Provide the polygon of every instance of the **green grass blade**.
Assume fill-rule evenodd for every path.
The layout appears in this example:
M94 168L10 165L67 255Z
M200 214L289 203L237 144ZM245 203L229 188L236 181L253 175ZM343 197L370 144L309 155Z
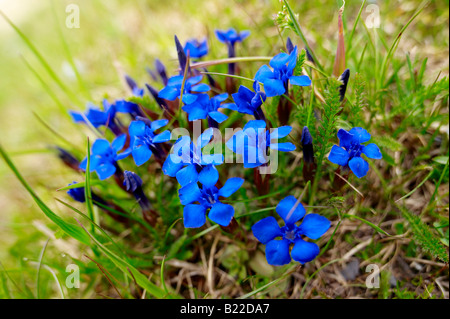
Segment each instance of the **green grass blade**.
M60 217L53 212L40 198L26 181L20 173L12 162L7 154L4 150L0 144L0 153L3 158L8 166L13 172L22 185L26 189L38 206L48 218L54 222L63 232L84 244L90 246L91 244L88 236L78 227L65 221Z

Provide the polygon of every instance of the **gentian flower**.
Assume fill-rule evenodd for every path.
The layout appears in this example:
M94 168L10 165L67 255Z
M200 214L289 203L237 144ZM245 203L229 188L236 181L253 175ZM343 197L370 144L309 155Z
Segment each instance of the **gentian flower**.
M303 175L306 180L313 181L316 167L314 159L314 153L313 140L311 135L307 126L303 127L301 139L303 154L304 165L303 166Z
M202 154L202 149L209 144L213 136L214 129L210 128L206 130L198 137L196 146L192 141L189 136L182 136L175 144L173 148L173 153L167 156L162 168L164 174L172 177L176 177L180 185L183 186L193 182L197 182L199 173L203 168L209 165L219 165L223 163L224 159L223 154L218 154L206 155Z
M219 197L229 197L240 188L244 181L244 179L236 177L228 179L222 188L218 189L215 185L219 177L217 170L212 164L202 169L199 175L199 181L202 185L201 189L196 182L190 183L186 185L179 190L180 202L185 205L183 215L184 226L188 228L194 228L203 226L206 221L206 214L209 209L208 217L213 221L222 226L228 226L234 215L234 210L233 206L220 202ZM197 201L200 204L192 204Z
M184 103L192 103L197 99L197 94L192 93L204 93L210 90L210 87L204 83L199 83L202 79L202 75L189 78L185 81L183 96L183 101L188 101ZM181 89L183 81L183 75L178 75L170 78L166 87L161 90L158 95L161 98L172 101L180 97L181 93Z
M350 70L348 69L346 69L339 78L339 79L342 83L343 84L339 87L340 101L341 101L344 99L350 75Z
M255 80L262 83L264 86L264 90L267 96L270 97L281 95L288 91L288 84L303 86L307 86L311 85L311 81L309 77L305 75L298 76L294 76L293 72L297 62L298 49L295 47L291 54L281 53L273 57L269 63L273 70L273 72L267 65L263 65L257 72L255 76Z
M219 41L226 44L230 48L228 49L233 48L233 53L234 53L234 46L236 42L241 42L247 38L250 34L250 31L245 31L237 32L234 28L230 28L227 30L215 30L216 37L217 37ZM230 57L234 57L234 55L235 54L231 54Z
M72 188L67 191L67 194L71 197L76 201L83 203L85 202L85 191L84 187L80 187L76 188ZM72 183L68 184L68 186L70 186L78 183L75 181Z
M187 41L184 47L184 52L187 54L189 50L189 54L190 58L200 58L208 54L208 47L207 40L206 38L201 42L196 39L192 39Z
M320 251L318 245L312 242L305 241L301 236L305 236L314 240L319 238L330 228L330 221L326 218L317 214L309 214L305 216L306 211L302 204L296 200L295 196L289 196L280 201L276 208L276 212L285 221L285 226L280 227L276 219L272 216L264 218L255 224L252 228L253 234L262 244L266 245L265 253L268 264L279 266L287 264L291 262L291 258L303 264L316 258ZM303 222L298 226L295 224L303 218ZM290 246L294 245L290 252ZM281 237L280 240L275 238Z
M128 192L132 193L142 210L144 218L149 224L154 226L156 223L158 215L153 209L148 198L145 194L142 188L142 184L143 184L142 180L138 175L133 172L129 171L124 171L124 179L123 184Z
M292 127L288 126L283 126L272 130L272 132L265 129L266 125L265 121L261 120L252 120L247 123L242 130L237 132L226 143L227 147L237 154L244 155L244 168L252 168L260 166L268 162L267 153L269 149L287 152L295 150L295 145L289 142L281 143L272 143L271 140L283 138L290 134Z
M101 180L108 178L113 175L116 171L120 170L116 162L127 157L131 152L129 148L123 152L119 154L118 152L123 149L126 139L126 135L124 134L117 137L111 144L105 139L97 139L94 143L92 147L91 155L90 160L90 172L95 171ZM87 157L80 164L80 169L86 170L87 162Z
M189 116L189 121L193 121L207 118L209 122L211 127L217 127L217 123L221 123L226 120L228 116L218 111L219 108L226 108L236 110L236 105L232 103L220 104L228 98L228 94L224 93L211 98L206 94L197 94L194 102L189 104L185 104L182 108ZM183 95L183 100L186 103L191 101L190 95L185 98Z
M373 143L366 145L361 144L370 141L371 135L366 130L360 127L352 128L348 133L345 129L340 129L337 134L339 140L339 146L335 145L332 148L328 158L331 162L350 169L359 178L364 177L367 173L369 169L369 164L360 155L365 154L368 158L377 159L381 159L382 155L377 145Z
M103 101L103 110L91 103L87 103L87 109L84 113L76 111L68 111L74 122L79 123L89 123L95 128L102 126L106 126L112 130L115 135L120 135L121 131L115 122L115 116L117 111L114 105L109 104L105 98Z
M265 93L261 91L259 83L256 80L253 85L254 92L244 86L240 86L237 93L231 94L236 104L238 112L246 114L250 114L254 116L256 120L265 120L265 116L260 106L265 102L266 98Z
M169 141L171 134L168 130L158 134L154 132L167 124L169 120L165 119L157 120L152 122L146 118L140 117L136 117L136 121L132 121L129 127L129 132L132 143L132 155L136 165L140 166L149 160L153 153L158 159L162 159L163 155L163 151L158 144Z
M218 40L226 44L228 48L228 58L232 58L236 56L235 49L235 42L241 42L245 39L250 35L250 31L245 31L237 32L235 29L231 28L227 30L215 30L215 33ZM228 73L231 74L235 74L235 63L230 63Z

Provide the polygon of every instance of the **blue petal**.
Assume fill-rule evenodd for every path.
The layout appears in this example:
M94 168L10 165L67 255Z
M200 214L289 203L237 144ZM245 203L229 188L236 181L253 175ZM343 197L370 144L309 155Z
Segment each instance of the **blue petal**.
M169 154L166 159L163 165L162 170L164 174L169 176L171 177L175 177L177 173L185 164L181 162L181 157L175 154Z
M94 143L92 147L92 154L95 155L102 155L106 153L111 149L110 144L107 140L103 139L97 139Z
M271 67L275 69L279 69L286 65L288 61L290 56L286 53L279 53L272 58L269 64L270 64Z
M353 157L348 163L349 166L353 173L359 178L364 177L367 173L369 169L369 165L365 160L360 157Z
M254 79L259 82L264 83L265 80L274 78L274 74L272 70L266 65L263 65L257 72Z
M199 95L195 94L185 93L184 95L183 93L182 101L186 104L188 105L193 103L197 100L198 96Z
M116 170L116 167L110 163L107 163L100 165L96 168L96 172L99 177L100 180L103 180L108 178L114 174Z
M226 146L231 150L237 154L243 154L244 150L244 145L246 137L246 135L243 130L241 130L237 132L226 142Z
M202 148L208 144L211 140L214 134L214 130L212 128L208 128L198 137L197 142L197 148L201 149Z
M192 92L208 92L210 89L209 85L208 85L204 83L200 83L200 84L193 86L191 89Z
M204 119L206 118L208 113L207 112L205 109L198 107L194 107L188 112L187 110L187 112L189 115L189 121L193 121L197 120Z
M347 151L342 148L335 145L334 144L328 157L328 158L331 162L339 165L343 166L347 165L349 159L349 155Z
M368 158L377 159L382 159L382 155L379 148L376 144L372 143L365 146L364 146L362 151Z
M91 155L90 160L90 172L92 172L96 169L100 162L100 158L99 157L95 155ZM83 159L79 166L80 168L81 169L85 171L87 167L87 157L84 159Z
M153 143L161 143L169 141L171 138L171 134L169 130L167 130L157 135L152 139Z
M339 139L339 146L348 149L350 148L352 144L357 143L358 143L358 141L353 134L351 134L345 130L343 129L339 129L337 136Z
M291 85L304 86L310 86L311 84L312 83L310 78L306 75L301 75L303 76L291 76L289 79L289 81Z
M208 215L209 218L216 223L222 226L228 226L230 223L234 215L234 207L228 204L224 204L220 202L216 202L212 207Z
M285 143L271 143L270 146L271 149L277 150L285 152L295 151L296 147L293 143L287 142Z
M160 120L156 120L151 123L151 129L153 133L155 131L162 127L166 126L167 125L169 121L166 119L162 119Z
M238 109L237 105L234 103L226 103L221 105L220 104L220 108L223 108L232 110L237 111Z
M358 141L360 143L364 143L370 140L371 136L366 130L360 127L355 127L357 128L352 128L349 132L349 133L354 135Z
M219 190L218 195L224 197L228 197L232 195L234 193L241 187L244 182L244 179L237 177L232 177L234 178L229 178L225 183L223 187Z
M202 155L201 162L200 164L203 165L219 165L223 163L224 162L224 158L223 154L205 154L207 155Z
M266 244L277 237L283 236L281 230L275 218L270 216L259 221L252 226L252 230L253 234L261 243Z
M167 84L168 86L172 86L181 88L184 76L182 75L177 75L179 76L174 76L168 79L168 83Z
M149 160L152 154L152 153L148 146L144 145L142 145L140 146L132 149L132 155L136 165L139 166L143 164Z
M201 197L201 192L196 182L193 182L182 187L179 191L179 195L181 204L183 205L187 205L199 200L198 199Z
M213 187L217 182L219 178L219 174L216 168L212 165L208 165L202 169L198 176L198 181L203 185L209 188Z
M283 127L276 128L272 130L271 131L270 135L270 139L278 139L283 138L290 134L291 130L292 132L292 127L290 126L281 126Z
M127 137L126 134L123 134L119 136L112 142L111 146L113 150L117 153L119 151L124 147L126 140Z
M198 83L202 80L203 76L201 75L197 75L199 76L195 76L187 79L186 82L188 84L192 86L196 85Z
M142 121L132 121L129 126L129 132L130 136L144 136L145 134L145 130L146 126L144 122Z
M275 240L269 241L266 245L265 251L267 262L271 265L280 266L291 263L291 258L289 252L290 241L284 239L282 240Z
M299 225L299 230L300 234L304 235L312 239L318 239L329 229L331 224L329 220L325 217L317 214L307 214L304 218L300 226Z
M300 238L295 241L294 246L291 252L292 257L294 260L303 264L307 262L311 261L316 258L320 251L319 247L315 243L309 242L304 241L304 240Z
M278 96L283 94L285 93L285 89L283 81L278 79L267 79L263 82L264 86L264 90L268 98L269 97Z
M196 228L200 227L204 225L206 221L206 208L201 205L191 204L184 206L183 215L183 219L184 227L189 228Z
M194 164L190 164L185 167L179 170L176 174L176 176L177 180L182 187L187 185L191 183L196 183L198 179L198 175L196 167Z
M71 111L69 111L69 113L71 116L74 122L85 122L85 120L81 112Z
M250 31L246 30L245 31L241 31L239 34L240 41L242 41L247 38L250 34Z
M222 123L224 121L228 118L228 116L220 112L216 111L212 112L209 112L208 115L214 120L218 123Z
M294 224L301 219L305 215L306 211L301 202L298 202L294 196L290 195L281 200L276 209L277 214L285 221L286 226L290 226Z
M158 97L168 100L172 101L176 99L180 95L180 91L178 88L170 86L167 86L161 90L158 95Z

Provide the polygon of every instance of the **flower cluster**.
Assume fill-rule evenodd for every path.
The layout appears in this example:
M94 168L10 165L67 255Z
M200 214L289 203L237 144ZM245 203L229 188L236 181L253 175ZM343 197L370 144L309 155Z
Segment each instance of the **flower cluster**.
M191 39L183 46L175 36L177 52L180 66L178 75L168 77L165 66L157 58L154 70L147 69L152 79L160 84L145 84L149 94L161 108L161 113L145 107L146 91L127 75L125 79L132 95L131 99L119 99L111 103L104 99L102 109L89 103L86 112L69 112L75 122L86 124L98 134L104 133L97 129L103 125L112 132L115 137L111 143L103 136L93 143L90 156L79 163L79 168L85 171L89 160L90 171L96 172L101 181L113 176L120 187L133 196L140 206L144 219L153 227L158 221L158 216L145 192L144 178L129 170L122 171L119 163L131 154L136 168L145 164L152 158L160 164L163 174L176 179L180 203L183 208L183 223L185 228L198 228L204 226L208 219L226 229L236 220L235 209L227 199L237 192L245 182L244 178L238 177L220 178L218 167L224 165L224 154L203 154L206 148L213 145L213 139L221 124L232 122L237 116L241 122L245 119L232 112L254 116L226 142L226 147L243 159L243 167L253 169L257 177L260 168L269 164L271 154L294 151L297 143L302 145L304 160L303 172L306 180L314 180L315 162L312 136L307 126L303 128L301 140L297 142L291 134L294 129L289 125L274 127L277 120L268 122L264 113L264 105L267 98L289 95L289 85L310 86L312 81L307 74L301 75L301 65L297 66L298 48L288 39L287 53L279 53L270 60L269 66L263 65L254 75L252 89L242 85L237 89L224 93L219 84L209 75L205 77L195 66L197 62L191 65L189 59L200 59L207 55L209 50L207 38L203 40ZM262 219L251 227L254 237L266 246L266 259L270 265L284 265L290 263L292 259L303 264L312 260L319 254L319 245L304 238L318 239L330 228L331 222L327 218L313 213L307 214L303 204L293 196L287 196L276 206L276 212L284 220L284 226L279 226L277 220L271 216ZM367 174L368 164L360 155L379 160L383 156L375 144L362 145L370 139L370 134L362 128L354 128L348 132L342 129L338 131L339 146L333 146L328 158L332 162L349 169L359 178ZM189 121L205 120L209 127L195 140L185 135L175 140L171 131L163 128L181 126L183 116ZM216 37L227 46L229 58L236 58L236 44L250 36L248 31L237 32L234 28L225 31L215 30ZM85 201L84 187L75 188L73 184L67 193L77 201ZM63 151L60 156L72 167L78 169L78 162ZM93 194L93 198L100 207L108 206L118 210L113 204ZM236 59L231 59L228 72L231 76L239 71L235 67ZM345 86L349 77L349 70L345 78ZM162 90L155 89L162 84ZM288 137L292 141L282 141Z

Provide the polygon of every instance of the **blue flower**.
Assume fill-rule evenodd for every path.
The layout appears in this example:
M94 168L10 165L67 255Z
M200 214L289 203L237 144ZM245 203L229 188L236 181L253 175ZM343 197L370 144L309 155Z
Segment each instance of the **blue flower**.
M184 47L184 52L187 54L189 50L189 54L190 58L200 58L208 54L208 46L207 39L205 39L201 42L196 39L192 39L187 41Z
M152 122L146 118L140 117L136 117L136 120L131 122L129 129L130 138L132 142L132 155L136 165L140 166L141 165L148 161L153 153L160 159L163 151L158 144L169 141L171 136L171 132L167 130L156 135L155 131L168 124L168 120L166 119L157 120Z
M349 167L354 174L359 178L364 177L367 173L369 169L369 164L360 155L365 154L368 158L377 159L381 159L382 155L377 145L373 143L366 145L361 144L370 140L371 136L365 129L358 127L351 129L348 133L345 129L340 129L337 134L339 140L339 146L335 145L332 148L328 158L331 162L345 167Z
M202 169L198 177L200 183L203 185L201 189L196 182L190 183L186 185L179 190L180 202L185 205L183 215L184 226L188 228L194 228L203 226L206 221L206 214L209 209L208 217L214 222L222 226L228 226L234 215L234 210L233 206L220 202L219 197L229 197L240 188L244 181L244 179L236 177L228 179L222 188L218 189L215 185L219 177L217 170L212 164ZM200 204L192 204L197 201Z
M67 194L75 200L79 202L84 203L85 201L85 191L84 187L79 187L75 188L72 188L67 191ZM75 180L74 182L69 184L69 186L76 184L78 183Z
M281 95L286 92L289 84L301 86L307 86L311 85L311 81L309 77L305 75L298 76L294 76L293 72L297 62L298 50L296 46L290 54L285 53L281 53L273 57L269 63L273 70L273 72L267 65L263 65L257 72L255 76L255 80L262 83L264 86L264 90L267 96L270 97Z
M188 113L189 117L188 116L189 121L193 121L207 118L213 120L218 123L221 123L226 120L228 116L218 111L219 108L226 108L236 110L236 105L232 103L220 104L228 98L228 94L224 93L211 98L206 94L199 94L195 96L196 98L194 102L188 103L191 99L190 96L183 96L183 100L186 104L181 108Z
M305 216L306 211L302 204L296 200L295 196L289 196L280 201L276 208L276 212L285 221L285 226L280 227L276 219L272 216L264 218L252 226L253 235L263 244L267 246L265 250L267 260L269 264L279 266L287 264L291 262L291 258L303 264L316 258L320 251L318 245L312 242L305 241L301 236L305 236L314 240L319 238L330 228L330 223L328 219L317 214L309 214ZM295 223L303 219L302 223L298 227ZM291 244L293 244L292 250L290 251ZM280 240L275 238L281 237Z
M172 177L176 177L180 185L183 186L193 182L197 182L199 173L203 168L209 165L219 165L223 163L224 159L223 154L218 154L206 155L202 154L202 149L210 143L214 132L212 128L206 130L198 137L196 146L192 141L189 136L183 136L174 144L173 151L166 159L162 168L164 174Z
M108 178L114 174L118 168L117 161L125 158L131 153L129 148L123 152L119 154L118 152L123 149L126 141L126 135L124 134L117 137L111 144L105 139L97 139L94 143L92 147L91 155L90 160L90 172L95 171L101 180ZM80 169L86 170L87 162L87 157L80 164Z
M266 98L265 93L261 91L259 83L256 80L253 85L254 92L244 86L240 86L237 93L231 94L237 106L237 111L241 113L247 114L254 115L255 119L260 120L265 120L264 114L260 106L265 102Z
M183 101L188 101L192 104L196 99L198 94L191 94L194 93L204 93L210 90L210 88L207 84L203 83L199 83L202 79L202 75L189 78L185 82L183 96ZM161 90L158 95L161 98L172 101L180 97L181 93L181 89L183 81L183 75L178 75L170 78L166 87Z
M295 150L295 145L289 142L281 143L271 143L271 140L283 138L290 134L292 127L288 126L283 126L272 130L272 132L266 129L266 125L265 121L259 120L252 120L247 123L242 130L234 134L226 143L227 147L237 154L244 155L244 168L252 168L260 166L268 162L267 153L269 149L287 152Z
M236 42L241 42L245 39L250 35L250 31L245 31L237 32L235 29L231 28L227 29L229 30L215 30L215 33L219 41L223 42L224 43L229 44L233 47Z
M90 123L93 127L97 128L101 126L106 126L110 127L115 125L114 121L116 113L116 109L115 109L114 105L109 104L105 98L103 101L103 110L91 103L87 103L87 110L84 112L73 111L69 111L69 115L70 114L74 122L79 123Z

